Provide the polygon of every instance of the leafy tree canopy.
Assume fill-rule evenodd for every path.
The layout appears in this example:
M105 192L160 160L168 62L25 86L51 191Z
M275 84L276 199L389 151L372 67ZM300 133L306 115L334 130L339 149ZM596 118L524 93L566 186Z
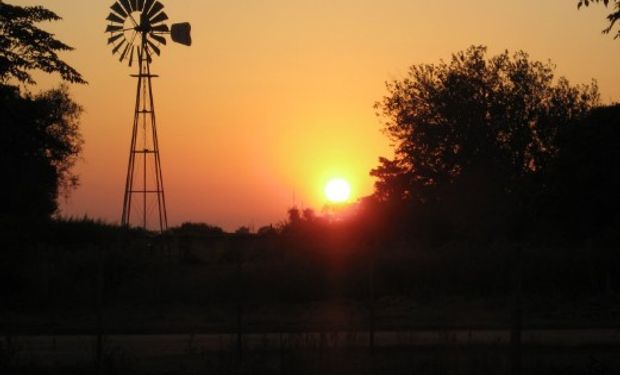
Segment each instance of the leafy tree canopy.
M58 207L57 199L60 193L66 193L77 184L77 176L71 172L81 150L83 141L79 129L79 119L82 109L70 96L68 87L63 85L58 88L34 95L13 85L17 83L35 84L30 72L38 70L50 73L59 73L63 80L75 83L86 83L79 73L59 58L58 53L73 49L34 25L39 22L61 20L56 14L42 7L22 7L6 4L0 1L0 133L0 173L2 177L1 196L5 198L0 208L0 216L12 220L16 218L37 219L48 218Z
M83 109L71 99L66 86L43 92L37 95L21 95L18 89L12 86L0 85L0 119L2 119L0 129L3 135L0 139L0 174L6 179L2 188L4 197L9 197L0 208L0 213L13 217L22 216L48 216L57 209L57 197L59 193L68 191L77 185L77 176L72 173L72 168L77 160L82 147L83 142L79 129L79 117Z
M171 229L171 232L182 235L198 235L196 236L205 235L222 235L226 232L220 227L216 226L205 223L198 223L184 222L179 226Z
M554 81L554 65L530 60L525 51L510 55L508 51L487 60L485 47L476 46L454 54L449 62L411 66L407 78L387 83L388 95L375 105L384 121L384 130L396 147L394 160L381 158L381 165L370 173L379 179L377 183L378 194L400 198L416 197L425 200L424 192L455 182L459 177L482 167L485 173L494 174L506 188L521 177L539 171L555 150L554 142L558 129L562 124L584 115L599 99L597 84L572 86L564 77Z
M380 158L380 165L371 171L371 175L377 178L375 197L383 201L404 201L419 205L443 205L444 217L457 218L461 212L460 222L471 224L476 217L490 217L492 224L500 221L495 215L500 211L509 212L514 206L516 198L527 195L526 191L557 152L557 138L559 130L566 124L583 117L598 101L599 96L596 84L572 86L565 78L554 79L554 65L531 60L525 52L504 53L488 58L486 47L473 46L466 50L455 54L447 63L412 65L406 78L386 83L388 93L376 106L379 115L384 121L384 130L395 146L395 155L392 159Z
M607 17L609 23L608 27L603 30L603 33L609 33L613 29L615 25L620 19L620 0L578 0L578 10L583 6L588 7L592 3L603 3L606 8L611 2L616 9L610 13ZM620 29L617 34L613 38L620 38Z
M34 84L35 82L30 73L33 70L39 70L49 73L59 73L64 80L74 83L86 83L82 76L73 68L59 58L58 53L64 51L70 51L74 49L57 39L51 34L34 25L37 23L47 21L57 21L62 19L53 12L40 6L30 7L15 6L0 2L0 82L6 82L12 78L22 83Z

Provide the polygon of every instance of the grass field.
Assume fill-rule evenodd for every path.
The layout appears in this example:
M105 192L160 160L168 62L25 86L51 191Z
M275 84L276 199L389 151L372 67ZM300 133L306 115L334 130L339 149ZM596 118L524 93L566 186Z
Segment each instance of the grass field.
M5 360L11 355L9 367L5 362L5 372L58 373L118 373L195 374L204 373L279 374L283 373L312 374L510 374L510 348L507 331L447 330L421 331L377 332L373 349L368 346L368 334L363 332L334 332L282 334L278 333L243 335L240 347L237 335L137 335L107 336L104 341L102 360L99 366L95 358L96 338L92 336L28 336L5 338L2 347ZM540 330L523 332L523 371L529 374L617 374L620 368L620 332L616 330Z
M523 374L619 374L620 304L615 250L604 248L530 248L523 250L521 284L515 284L514 254L503 245L467 246L456 243L436 248L409 247L398 243L382 246L341 246L341 238L331 244L308 243L292 237L255 237L177 238L171 247L160 246L149 237L121 238L106 236L102 244L90 239L64 235L63 241L23 244L17 240L11 249L0 254L0 338L0 373L63 374L195 374L514 374L515 348L522 349ZM521 314L523 346L509 345L508 336L517 306Z

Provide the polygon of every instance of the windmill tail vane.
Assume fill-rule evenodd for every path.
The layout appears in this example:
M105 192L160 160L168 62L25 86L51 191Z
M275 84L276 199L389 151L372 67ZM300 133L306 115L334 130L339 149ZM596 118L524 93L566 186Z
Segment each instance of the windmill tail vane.
M119 62L127 62L130 68L137 59L139 73L131 76L138 79L136 94L135 107L123 204L121 224L127 226L135 225L147 229L156 228L161 232L166 231L168 226L164 188L153 95L152 78L159 77L151 73L150 66L153 55L161 56L161 48L167 44L167 35L174 42L191 47L191 24L184 22L167 25L168 17L161 2L154 0L118 0L110 7L111 11L106 19L109 23L104 32L109 33L108 44L112 46L112 53L119 56Z

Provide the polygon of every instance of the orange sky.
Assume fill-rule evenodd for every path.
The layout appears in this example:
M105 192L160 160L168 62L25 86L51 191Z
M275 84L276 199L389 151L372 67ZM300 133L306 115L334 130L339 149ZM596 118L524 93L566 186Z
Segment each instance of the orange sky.
M383 96L385 80L403 77L409 65L435 62L473 44L488 44L491 53L522 48L539 60L551 59L573 83L598 80L604 102L620 100L620 70L615 66L620 57L620 42L599 32L605 25L605 9L600 6L578 11L574 0L471 1L451 0L171 0L163 1L172 22L192 22L194 45L190 48L169 43L151 69L161 76L154 84L161 152L170 225L186 221L203 221L232 230L242 225L257 227L284 219L295 195L296 203L320 209L325 202L323 186L330 177L339 176L351 181L354 198L372 193L372 180L367 174L381 156L391 156L391 150L372 105ZM81 185L62 206L63 215L89 216L117 223L120 219L135 92L132 70L117 61L106 44L105 19L112 1L42 0L15 0L7 2L19 5L43 5L57 12L65 20L44 26L77 50L63 56L87 78L89 86L71 87L75 97L86 109L82 122L85 146L82 162L78 165ZM58 83L58 77L37 75L40 85L32 91Z

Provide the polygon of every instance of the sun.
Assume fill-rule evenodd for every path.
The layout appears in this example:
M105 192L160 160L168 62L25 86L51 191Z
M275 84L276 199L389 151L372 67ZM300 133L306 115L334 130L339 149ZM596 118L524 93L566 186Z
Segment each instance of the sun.
M334 178L329 181L326 185L324 191L327 198L330 202L335 203L341 203L346 201L349 199L351 190L350 184L343 178Z

